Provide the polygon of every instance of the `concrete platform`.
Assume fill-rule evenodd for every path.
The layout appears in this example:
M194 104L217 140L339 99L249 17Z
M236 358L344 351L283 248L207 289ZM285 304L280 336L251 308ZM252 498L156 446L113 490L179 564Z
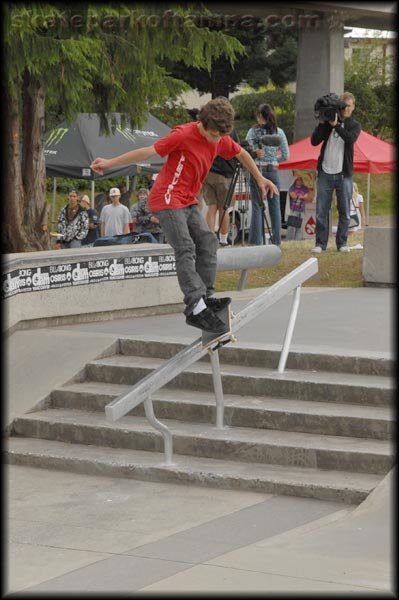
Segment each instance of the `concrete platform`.
M266 595L275 592L351 593L397 597L393 573L393 514L392 493L395 475L393 470L359 507L318 500L217 489L196 488L181 484L163 484L50 471L13 465L7 467L7 515L8 519L7 578L2 593L21 592L24 596L47 593L111 592L125 595L216 592L256 592ZM198 337L198 331L185 326L183 314L173 314L14 332L6 342L7 404L7 421L30 410L52 390L74 376L83 364L97 357L111 354L119 335L135 338L175 340L187 343ZM369 357L394 357L393 291L385 288L329 289L304 288L291 349ZM290 297L280 301L240 332L239 341L253 347L281 348L291 303ZM233 309L238 310L260 290L233 291Z

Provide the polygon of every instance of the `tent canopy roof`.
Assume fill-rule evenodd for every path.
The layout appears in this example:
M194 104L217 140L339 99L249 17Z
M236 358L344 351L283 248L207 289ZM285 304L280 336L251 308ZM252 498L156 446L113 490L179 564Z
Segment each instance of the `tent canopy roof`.
M122 113L110 113L108 117L110 128L113 118L117 124L115 131L109 135L100 133L100 120L98 115L94 113L80 113L75 121L71 124L64 122L46 134L44 151L46 166L46 175L50 177L68 177L87 180L104 179L127 175L135 175L137 171L136 165L119 166L108 171L105 175L101 176L93 172L90 168L91 162L98 157L110 158L138 148L150 146L162 137L168 134L171 129L152 115L148 113L143 129L133 129L121 126L122 118ZM166 159L154 155L148 162L139 164L144 171L155 172L159 171Z
M354 172L378 173L393 172L396 168L395 146L376 137L362 130L354 146ZM290 158L279 165L281 169L308 169L315 170L317 167L317 162L320 152L321 145L315 146L311 146L310 137L306 137L294 143L289 146L290 154Z

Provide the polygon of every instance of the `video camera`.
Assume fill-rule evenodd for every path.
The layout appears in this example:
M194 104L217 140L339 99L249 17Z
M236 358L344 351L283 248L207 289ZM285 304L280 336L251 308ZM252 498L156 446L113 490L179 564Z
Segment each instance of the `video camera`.
M341 111L345 109L346 105L345 101L341 100L337 94L333 93L330 93L325 95L318 98L315 103L314 108L315 119L316 118L324 122L329 122L335 120L336 115L338 115L338 120L342 121Z

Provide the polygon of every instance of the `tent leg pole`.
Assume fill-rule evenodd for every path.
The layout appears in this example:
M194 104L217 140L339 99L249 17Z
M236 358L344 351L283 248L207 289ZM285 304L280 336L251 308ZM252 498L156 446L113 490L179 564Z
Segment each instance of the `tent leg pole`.
M50 229L52 232L54 225L55 227L55 210L56 190L56 178L53 178L53 198L52 205L51 224L51 229Z
M370 183L371 177L370 173L368 173L367 178L367 204L366 223L367 227L369 224L369 216L370 198Z
M94 178L91 182L91 208L94 208L94 204L95 190L95 181Z

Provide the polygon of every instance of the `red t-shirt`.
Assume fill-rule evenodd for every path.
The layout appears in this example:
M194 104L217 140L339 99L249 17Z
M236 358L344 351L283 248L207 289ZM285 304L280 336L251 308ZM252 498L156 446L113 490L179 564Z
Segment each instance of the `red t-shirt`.
M198 122L191 122L176 127L166 136L155 142L154 146L157 153L162 157L168 155L167 161L158 175L152 188L148 202L148 207L151 212L155 212L167 209L183 208L193 204L199 204L196 196L200 190L203 182L216 156L219 155L228 160L240 153L241 147L229 135L222 136L217 143L210 142L198 131Z

